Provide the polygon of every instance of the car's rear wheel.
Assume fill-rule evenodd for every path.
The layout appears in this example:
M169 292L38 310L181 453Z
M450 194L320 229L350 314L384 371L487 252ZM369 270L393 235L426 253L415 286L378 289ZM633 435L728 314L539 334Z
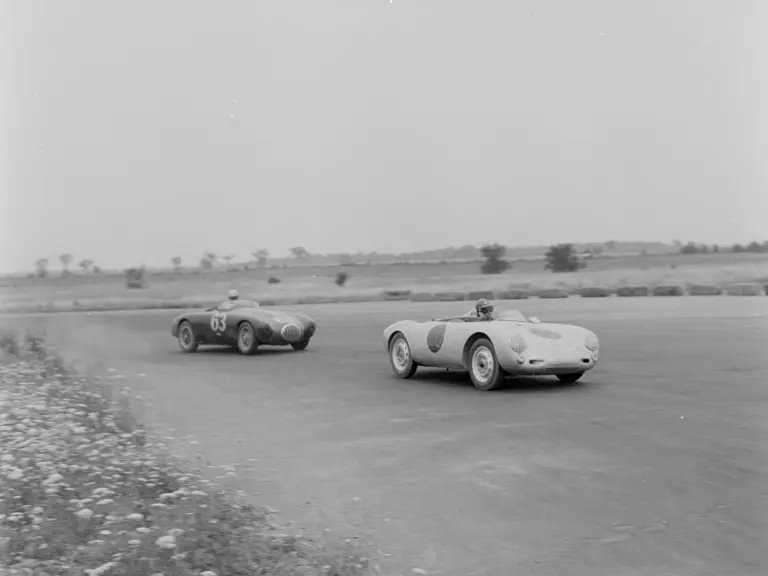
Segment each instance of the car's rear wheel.
M291 343L291 345L294 350L301 351L306 349L309 343L309 339L307 339L297 342Z
M179 326L178 338L177 337L181 351L185 353L193 353L197 350L199 343L194 333L191 323L188 321L183 321Z
M474 386L481 391L490 391L496 388L502 383L505 374L498 362L494 347L490 341L484 338L480 338L471 345L469 356L470 362L469 371L470 377Z
M237 348L240 353L246 355L251 355L255 353L259 345L259 341L256 337L255 331L253 326L250 322L246 321L238 325L237 336Z
M573 383L579 380L583 376L584 372L583 371L574 373L556 375L560 382L567 383Z
M391 366L396 376L403 379L411 378L415 373L418 367L412 358L410 348L406 338L402 333L397 333L391 341L389 348L389 357Z

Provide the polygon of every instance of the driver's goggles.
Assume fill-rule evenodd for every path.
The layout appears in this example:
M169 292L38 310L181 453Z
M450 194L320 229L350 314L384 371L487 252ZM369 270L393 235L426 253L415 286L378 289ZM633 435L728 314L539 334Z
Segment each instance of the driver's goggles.
M480 313L483 314L487 314L492 312L493 311L493 307L485 307L480 309Z

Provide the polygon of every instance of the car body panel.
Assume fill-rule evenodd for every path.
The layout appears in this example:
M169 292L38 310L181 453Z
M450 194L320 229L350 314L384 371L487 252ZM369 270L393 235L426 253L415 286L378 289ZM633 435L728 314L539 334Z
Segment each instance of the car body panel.
M408 341L413 360L420 366L468 370L467 354L473 341L481 337L487 338L493 344L499 363L506 372L512 375L553 375L585 372L594 368L599 360L599 341L594 333L582 327L568 324L542 323L533 317L529 319L516 311L510 311L488 322L467 316L436 319L424 322L405 320L396 322L386 328L383 335L385 344L388 348L391 337L400 331ZM519 354L513 347L513 338L525 345ZM593 349L586 347L588 339Z
M196 338L200 344L231 346L236 345L238 326L244 321L248 321L253 325L255 334L261 345L279 346L288 345L310 339L316 331L316 322L305 314L262 308L255 301L249 300L239 301L224 301L214 308L184 313L174 318L171 328L171 335L178 338L179 326L183 321L188 321L191 325Z

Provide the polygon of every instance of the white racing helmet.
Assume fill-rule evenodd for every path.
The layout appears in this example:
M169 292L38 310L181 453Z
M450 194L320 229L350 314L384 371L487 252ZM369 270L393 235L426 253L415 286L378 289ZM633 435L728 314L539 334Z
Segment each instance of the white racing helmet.
M231 300L236 300L239 298L239 294L237 290L235 289L231 289L228 293L228 299Z

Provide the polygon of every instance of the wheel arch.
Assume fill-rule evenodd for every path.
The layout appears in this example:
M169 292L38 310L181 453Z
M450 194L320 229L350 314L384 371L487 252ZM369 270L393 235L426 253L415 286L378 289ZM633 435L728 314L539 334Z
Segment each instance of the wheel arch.
M468 338L463 347L461 361L462 359L462 364L465 368L469 369L469 356L470 350L473 344L477 341L481 339L486 339L490 342L492 342L490 337L487 333L480 331L475 332Z
M393 341L397 335L402 335L408 342L408 339L406 335L402 330L403 329L394 329L390 335L387 340L387 349L389 350L391 347Z
M171 330L172 336L177 337L179 336L180 330L181 325L186 322L192 325L191 321L185 316L180 316L175 318L172 325ZM192 326L193 330L194 332L194 326Z

